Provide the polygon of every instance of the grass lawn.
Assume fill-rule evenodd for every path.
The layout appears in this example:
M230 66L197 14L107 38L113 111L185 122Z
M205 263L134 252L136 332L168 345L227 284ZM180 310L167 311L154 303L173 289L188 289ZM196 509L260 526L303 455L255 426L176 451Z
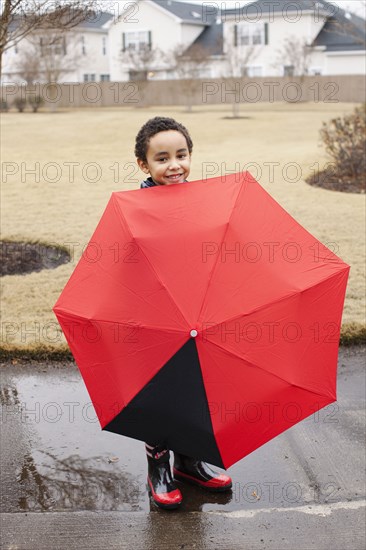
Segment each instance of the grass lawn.
M188 113L180 107L118 108L67 110L56 112L22 113L10 112L2 115L2 239L38 241L66 246L73 253L72 261L55 269L20 276L4 276L2 282L2 346L31 346L46 344L59 348L65 341L55 329L57 325L52 308L90 237L105 207L111 192L138 188L144 175L137 170L133 151L135 135L142 124L149 118L157 114L174 117L189 128L194 144L190 180L199 179L205 174L218 175L247 168L276 200L309 231L351 265L351 270L343 318L344 325L351 323L365 324L365 195L340 193L308 186L303 179L314 170L321 169L328 160L319 140L319 130L323 121L351 112L355 105L347 103L259 104L241 106L242 119L228 120L230 106L201 106Z

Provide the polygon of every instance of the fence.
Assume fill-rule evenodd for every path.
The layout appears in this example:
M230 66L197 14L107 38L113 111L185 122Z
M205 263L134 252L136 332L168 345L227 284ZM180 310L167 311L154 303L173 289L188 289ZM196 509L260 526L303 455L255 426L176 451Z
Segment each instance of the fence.
M365 102L365 79L363 75L342 75L340 76L314 76L273 78L267 77L218 79L141 81L115 82L63 83L36 84L32 85L4 84L1 89L2 108L10 107L16 99L40 96L49 109L77 107L147 106L172 105L203 105L268 102L297 102L306 101L330 103L347 102Z

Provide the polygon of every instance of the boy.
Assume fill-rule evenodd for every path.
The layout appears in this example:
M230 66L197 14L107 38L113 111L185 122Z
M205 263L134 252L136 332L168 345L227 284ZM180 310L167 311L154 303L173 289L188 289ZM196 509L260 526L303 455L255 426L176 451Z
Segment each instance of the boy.
M136 135L135 154L138 165L142 171L150 176L140 184L140 188L146 188L158 185L167 185L186 182L190 172L191 156L193 145L190 135L185 127L171 118L161 117L156 117L147 121ZM148 487L154 501L160 508L171 509L176 508L182 503L182 496L173 479L169 460L170 454L168 450L157 444L145 443L148 465ZM174 477L180 480L200 486L211 491L220 492L230 490L233 482L229 476L215 472L205 463L199 460L176 453L174 453Z

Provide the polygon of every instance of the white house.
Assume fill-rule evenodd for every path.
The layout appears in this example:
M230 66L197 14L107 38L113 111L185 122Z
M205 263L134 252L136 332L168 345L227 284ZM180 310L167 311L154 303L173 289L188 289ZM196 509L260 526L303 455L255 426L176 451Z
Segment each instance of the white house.
M36 36L22 41L4 55L3 83L23 80L18 61L28 56L29 64L38 58L44 67L49 56L62 67L58 77L58 82L121 81L140 78L157 79L182 78L182 73L177 70L173 52L179 50L189 61L186 77L218 78L241 75L271 77L287 75L317 74L328 75L365 74L365 20L355 15L347 13L336 5L324 0L258 0L242 7L237 6L233 9L219 9L228 5L224 2L204 2L197 4L172 0L137 0L125 3L122 13L96 13L94 19L85 21L50 44L46 35L38 32ZM197 53L207 52L205 63L197 63Z
M109 22L111 80L128 80L135 65L140 61L136 52L143 49L156 50L165 54L145 60L145 70L149 64L148 78L175 78L179 76L174 69L174 60L167 55L180 45L185 47L188 56L194 47L206 48L210 55L210 64L202 64L199 76L215 78L244 75L265 77L304 74L340 75L345 74L365 74L365 21L359 17L341 10L338 6L324 0L258 0L242 7L237 6L233 9L220 9L226 3L214 2L204 2L200 5L170 0L139 0L138 5L138 18L128 17ZM128 64L123 52L131 48L135 53Z
M48 72L59 82L82 82L110 80L109 40L108 31L106 27L108 21L112 19L112 15L104 12L99 12L90 18L64 33L59 33L40 30L28 36L14 46L4 52L3 59L2 82L24 82L26 74L31 76L32 72L35 72L34 81L46 81Z
M202 6L188 3L169 0L140 0L134 4L139 6L135 16L135 8L132 4L130 14L124 13L119 20L109 21L110 61L111 80L115 81L124 80L129 80L131 69L139 69L135 66L139 62L146 66L149 64L149 77L157 79L175 78L173 52L179 49L183 51L189 48L211 25L215 25L216 13L207 20L204 20ZM139 57L138 52L146 49L150 51L155 51L156 55L149 58L146 54ZM125 55L128 51L135 54L131 56Z
M357 16L347 13L336 5L322 0L299 0L292 2L285 0L270 1L266 0L259 0L239 9L222 11L224 48L236 54L238 72L247 73L251 76L280 76L298 74L321 74L326 75L365 74L365 21ZM239 66L244 60L245 66ZM230 44L235 46L230 48Z

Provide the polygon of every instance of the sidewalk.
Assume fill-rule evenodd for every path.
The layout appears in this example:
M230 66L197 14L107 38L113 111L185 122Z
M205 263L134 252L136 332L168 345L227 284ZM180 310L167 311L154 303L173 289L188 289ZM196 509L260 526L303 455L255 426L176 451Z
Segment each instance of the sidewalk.
M214 495L192 486L180 485L185 500L179 511L161 511L150 504L146 488L146 462L143 443L101 430L78 369L72 364L23 363L1 365L2 442L1 451L1 547L5 550L111 549L280 550L284 549L309 550L362 550L365 546L365 453L364 448L365 348L344 349L339 354L338 402L315 414L265 445L227 470L233 479L233 493Z

